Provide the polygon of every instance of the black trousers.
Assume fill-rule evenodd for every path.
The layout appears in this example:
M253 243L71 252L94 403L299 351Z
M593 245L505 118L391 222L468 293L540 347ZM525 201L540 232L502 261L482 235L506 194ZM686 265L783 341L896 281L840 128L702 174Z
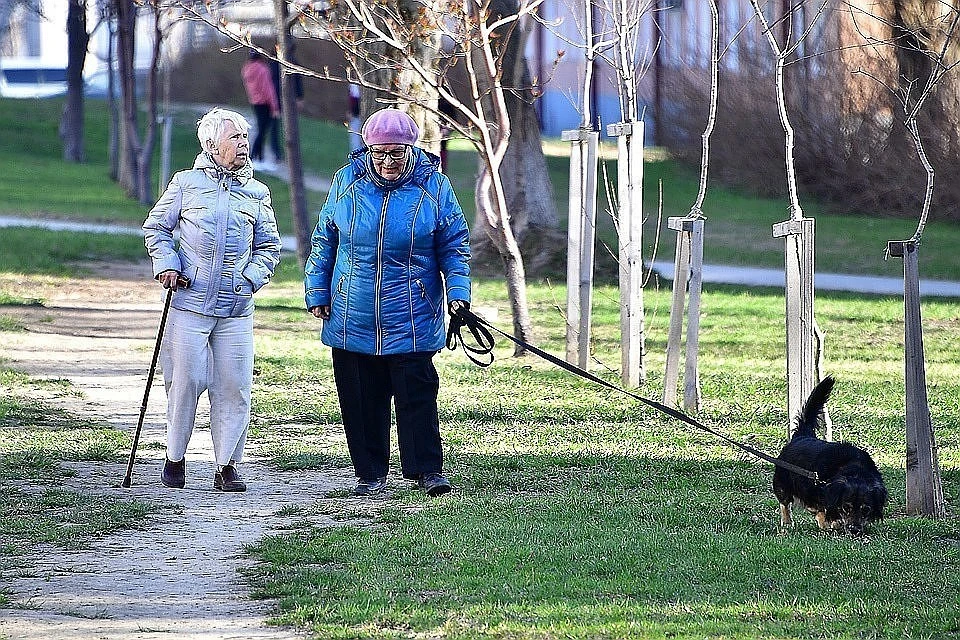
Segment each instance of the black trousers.
M437 404L439 377L432 361L434 352L385 355L367 355L334 348L332 352L333 367L348 448L356 474L362 481L388 476L390 447L391 398L396 412L397 434L402 475L408 479L417 479L421 474L442 472L443 460Z
M252 105L256 119L256 135L250 150L250 156L253 161L262 160L263 156L263 148L269 134L271 148L277 161L281 159L281 152L279 142L279 120L271 116L271 109L269 104L262 104L258 105Z

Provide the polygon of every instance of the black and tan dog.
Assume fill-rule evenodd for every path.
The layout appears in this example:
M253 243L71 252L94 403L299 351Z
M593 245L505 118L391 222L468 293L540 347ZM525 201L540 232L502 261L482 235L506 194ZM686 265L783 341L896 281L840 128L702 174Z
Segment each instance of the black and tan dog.
M792 525L791 504L796 501L814 515L821 529L834 529L848 532L852 535L861 535L867 523L882 519L888 496L881 474L868 453L850 443L824 441L816 437L817 422L836 381L828 375L813 389L796 421L796 429L778 458L818 474L820 480L816 481L777 467L773 479L773 490L780 503L782 526Z

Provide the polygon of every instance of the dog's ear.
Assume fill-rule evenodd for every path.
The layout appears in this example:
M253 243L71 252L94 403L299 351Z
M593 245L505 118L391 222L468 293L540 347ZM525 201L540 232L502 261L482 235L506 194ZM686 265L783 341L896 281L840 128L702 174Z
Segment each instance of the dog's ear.
M826 510L835 513L840 510L844 500L850 491L850 486L846 479L841 477L833 480L825 485L823 489L824 505Z

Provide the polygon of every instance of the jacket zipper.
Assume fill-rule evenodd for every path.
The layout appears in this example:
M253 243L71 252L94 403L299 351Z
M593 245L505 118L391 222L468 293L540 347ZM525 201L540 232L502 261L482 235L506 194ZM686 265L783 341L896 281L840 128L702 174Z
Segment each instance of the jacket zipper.
M376 335L375 344L375 354L380 355L382 350L381 305L381 292L383 272L383 262L382 258L385 229L386 213L390 195L388 191L384 198L379 223L376 262L375 290L374 303L375 331Z
M430 308L433 314L436 315L437 313L437 308L433 305L432 301L427 294L425 286L421 280L417 279L415 281L420 291L421 299L425 300Z
M220 287L223 279L223 261L225 256L229 222L227 214L230 204L230 185L227 178L222 178L219 185L215 207L215 241L214 254L211 258L210 267L210 284L207 289L203 309L205 313L215 314ZM238 297L232 296L233 304L229 313L233 313L238 301Z

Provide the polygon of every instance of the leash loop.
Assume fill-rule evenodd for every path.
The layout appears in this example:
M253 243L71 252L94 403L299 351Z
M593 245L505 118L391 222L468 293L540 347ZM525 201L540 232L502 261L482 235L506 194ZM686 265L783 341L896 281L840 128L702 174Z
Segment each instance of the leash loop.
M447 337L447 348L454 350L459 343L470 360L482 367L488 367L493 361L494 340L488 328L503 336L519 346L530 351L551 363L565 370L595 383L633 398L667 415L714 436L731 445L774 465L796 474L818 481L818 474L770 455L751 446L737 441L723 434L676 409L626 390L518 338L501 330L468 309L460 309L456 314L451 316ZM464 327L468 327L478 346L470 347L463 340L462 331ZM489 362L480 361L470 354L489 355Z
M455 350L458 345L462 348L467 357L475 364L483 368L490 366L494 360L493 350L495 343L491 333L484 325L484 321L467 309L460 309L457 314L451 315L446 338L446 347L451 350ZM462 333L464 326L468 329L473 338L473 344L468 344ZM485 360L489 355L489 361Z

